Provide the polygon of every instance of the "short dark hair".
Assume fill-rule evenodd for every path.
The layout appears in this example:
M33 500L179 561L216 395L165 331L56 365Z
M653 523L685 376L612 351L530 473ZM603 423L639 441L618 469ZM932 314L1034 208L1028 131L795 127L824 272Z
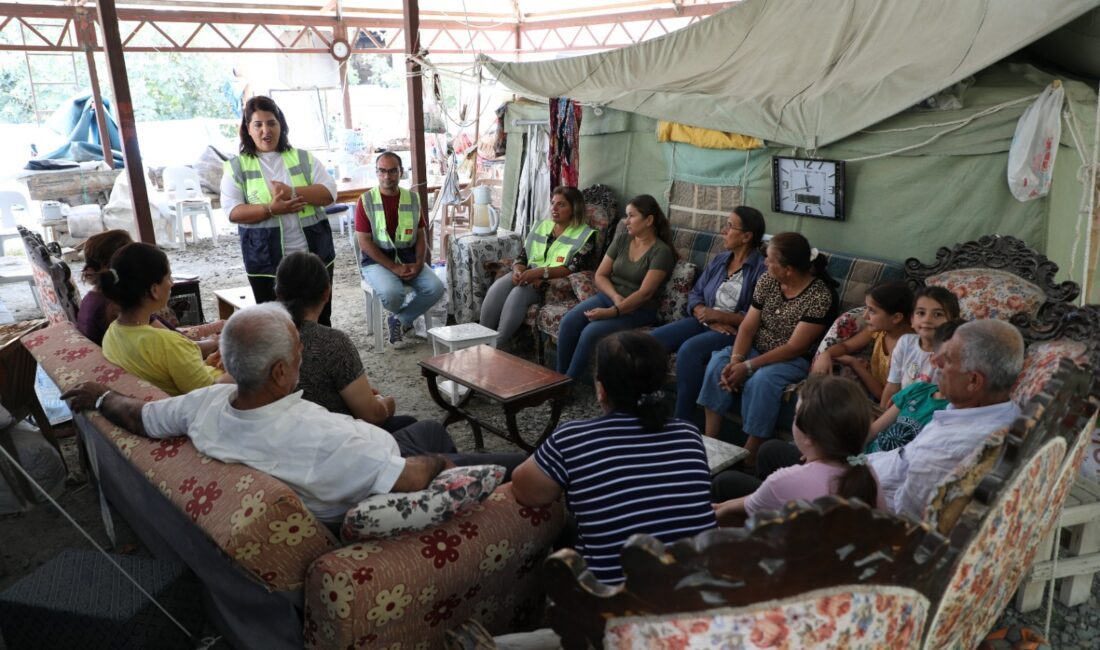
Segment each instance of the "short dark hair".
M299 251L285 256L277 267L275 289L277 298L285 307L290 314L296 327L301 328L305 311L320 304L324 299L324 294L330 285L327 269L320 257L311 252Z
M637 416L641 421L643 429L647 431L658 431L664 428L672 409L659 392L665 381L668 370L668 355L664 347L652 335L634 330L628 330L612 334L598 342L596 353L596 376L613 408Z
M104 296L117 304L124 310L132 309L140 306L153 286L163 281L170 271L167 255L155 246L139 242L129 244L118 250L111 259L109 270L99 274L99 287Z
M939 346L951 339L958 328L968 322L957 318L943 323L936 328L933 335L933 346Z
M939 303L946 313L948 320L954 320L959 318L961 313L959 300L956 294L949 290L940 286L928 285L917 290L915 294L913 303L915 308L916 300L922 297L927 297Z
M732 212L738 216L745 231L753 235L752 248L759 248L762 243L766 228L765 219L760 211L748 206L742 205L734 208Z
M822 280L829 288L836 288L840 284L827 272L828 256L820 251L816 258L811 260L812 247L809 242L802 234L793 232L784 232L776 235L768 241L768 248L778 256L778 261L781 265L793 268L801 272L809 272L814 276Z
M804 382L799 391L800 404L795 417L795 424L802 433L811 440L824 459L847 469L838 479L836 494L845 498L859 498L872 507L876 502L879 490L876 479L868 464L852 463L847 459L861 455L867 433L873 421L872 407L863 388L852 380L843 377L828 375L812 375Z
M399 169L403 169L403 162L400 156L396 152L392 151L384 151L377 156L375 160L376 167L382 159L386 157L391 157L397 162Z
M264 111L274 113L280 125L280 136L275 150L281 153L291 149L288 138L289 134L289 128L283 112L271 98L264 96L254 96L246 102L242 115L242 121L239 129L240 145L240 154L247 154L255 156L257 152L255 144L249 132L248 126L254 113L258 111Z

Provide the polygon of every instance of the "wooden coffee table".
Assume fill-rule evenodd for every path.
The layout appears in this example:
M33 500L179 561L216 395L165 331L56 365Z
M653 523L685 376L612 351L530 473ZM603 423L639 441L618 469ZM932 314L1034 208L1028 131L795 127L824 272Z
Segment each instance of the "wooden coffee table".
M465 419L472 428L477 450L483 449L482 428L502 437L528 452L532 452L555 428L561 415L562 400L567 394L572 383L569 377L486 345L480 345L424 359L419 362L433 400L448 412L443 426ZM540 405L549 401L551 408L550 419L533 445L523 439L518 430L516 415L520 410ZM463 407L475 392L503 406L507 427L506 431L480 420ZM441 377L471 389L467 396L456 405L450 404L440 393L436 380Z

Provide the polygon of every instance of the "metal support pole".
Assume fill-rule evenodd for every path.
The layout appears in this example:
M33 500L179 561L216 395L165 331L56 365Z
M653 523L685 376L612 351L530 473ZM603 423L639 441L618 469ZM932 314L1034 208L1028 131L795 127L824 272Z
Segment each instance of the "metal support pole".
M99 20L104 39L104 47L117 111L126 172L129 176L136 223L141 241L156 245L141 157L138 142L132 102L119 29L115 0L98 0L97 5Z
M76 30L78 43L85 52L90 83L92 91L97 122L101 136L101 145L104 161L111 169L115 168L107 121L107 114L102 101L94 55L97 44L97 40L93 21L87 9L83 7L76 8L77 15Z
M428 206L426 163L424 155L425 148L423 102L421 66L407 56L406 61L412 178L413 188L419 195L421 216L426 220ZM420 52L419 11L418 0L403 0L404 16L404 29L407 55L416 55Z

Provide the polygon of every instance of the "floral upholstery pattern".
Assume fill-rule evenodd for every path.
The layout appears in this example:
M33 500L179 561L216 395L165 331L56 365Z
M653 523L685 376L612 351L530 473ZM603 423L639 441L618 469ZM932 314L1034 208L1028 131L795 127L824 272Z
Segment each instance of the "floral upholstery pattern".
M1058 437L1046 443L1017 472L1002 490L955 565L953 574L926 635L926 648L973 648L981 641L1000 615L1033 563L1040 541L1048 532L1053 518L1044 516L1044 512L1057 512L1062 504L1052 504L1052 491L1066 452L1066 439Z
M539 508L522 507L513 499L510 483L500 487L481 504L463 510L443 525L389 539L357 543L320 558L311 569L305 591L304 634L307 648L440 648L445 631L473 617L492 633L525 629L541 620L543 597L536 571L563 525L563 510L560 504Z
M1082 366L1087 363L1087 347L1083 342L1066 339L1064 340L1042 341L1032 344L1026 351L1023 369L1012 389L1011 396L1016 404L1023 405L1036 395L1056 370L1061 358L1067 358Z
M687 316L688 295L694 285L698 270L697 266L685 260L678 260L669 278L659 291L658 298L658 322L663 324L673 322Z
M841 314L832 324L816 350L815 357L837 343L847 340L862 330L866 324L864 320L864 306L852 308Z
M539 331L549 336L552 340L556 341L560 324L566 313L579 303L579 301L575 300L561 303L544 305L542 309L538 311L537 324Z
M1012 315L1023 312L1033 316L1045 297L1042 289L1012 273L992 269L977 268L946 271L926 279L926 285L945 287L959 298L961 317L966 320L989 318L1008 320Z
M338 545L325 526L318 523L291 488L268 475L240 464L225 464L199 453L186 437L158 440L135 436L114 425L98 414L89 412L89 420L155 486L209 536L217 546L274 591L301 589L309 563ZM84 338L72 323L64 322L25 336L23 343L62 391L84 381L97 381L120 393L151 401L167 397L163 392L106 361L99 347Z
M813 591L790 598L738 608L724 608L695 613L611 619L606 628L603 647L616 650L700 650L718 648L842 648L850 649L894 648L918 648L929 608L929 601L916 590L898 587L860 585L835 587Z
M588 271L584 271L572 274L568 278L572 291L572 295L566 297L581 302L597 295L599 292L594 280L594 272Z
M341 532L341 538L344 542L387 538L441 524L463 509L481 502L502 482L505 471L503 467L495 465L453 467L440 473L423 491L372 495L347 512Z
M45 316L50 323L58 323L67 321L75 323L81 298L72 278L71 271L67 264L51 254L36 235L28 232L22 238L25 252L31 266L35 290L38 295L40 304Z

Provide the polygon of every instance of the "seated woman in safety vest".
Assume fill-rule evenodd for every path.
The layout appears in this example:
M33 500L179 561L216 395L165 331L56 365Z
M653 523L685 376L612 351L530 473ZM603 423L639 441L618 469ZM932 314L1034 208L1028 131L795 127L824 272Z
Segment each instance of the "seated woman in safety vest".
M595 230L584 223L585 207L583 196L574 186L559 186L551 193L550 218L542 221L530 231L523 250L517 256L511 273L498 278L487 292L481 308L481 325L498 331L497 344L498 349L513 336L520 326L530 305L541 302L548 279L566 277L572 273L593 267L595 243Z
M382 305L390 314L387 321L389 343L398 349L405 346L404 334L412 328L414 321L440 299L445 289L442 282L425 264L427 253L427 224L421 213L417 194L399 186L404 167L399 156L391 151L379 155L375 161L378 186L360 196L355 208L355 227L360 253L359 258L362 277L370 284ZM412 289L412 296L406 305L406 288Z
M239 131L240 155L226 161L220 188L222 208L230 221L238 225L244 266L257 303L277 300L274 289L276 268L285 255L298 250L316 253L326 265L331 281L335 254L331 228L322 206L333 203L336 195L335 181L309 152L291 147L288 140L288 125L282 112L272 99L257 95L246 103ZM322 325L330 325L331 305L329 301L318 319Z

